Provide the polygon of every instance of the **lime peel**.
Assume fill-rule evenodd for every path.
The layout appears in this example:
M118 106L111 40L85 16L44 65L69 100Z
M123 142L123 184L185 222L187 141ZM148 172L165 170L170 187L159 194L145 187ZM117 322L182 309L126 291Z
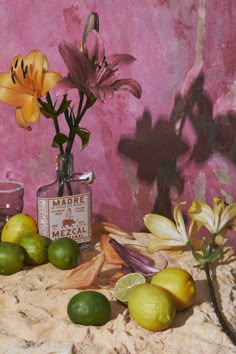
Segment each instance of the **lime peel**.
M132 289L136 286L141 284L145 284L146 283L146 279L141 273L135 272L133 273L129 273L125 275L117 281L114 288L115 296L117 300L123 303L127 303L130 294Z

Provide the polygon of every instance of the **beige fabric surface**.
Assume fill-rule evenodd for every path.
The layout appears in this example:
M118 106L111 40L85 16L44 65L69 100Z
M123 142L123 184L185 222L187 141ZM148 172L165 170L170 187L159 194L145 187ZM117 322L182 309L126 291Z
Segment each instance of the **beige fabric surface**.
M71 323L67 315L67 305L72 296L79 290L57 290L48 288L67 276L71 272L58 270L50 264L47 264L30 269L26 269L11 276L0 276L0 353L18 354L47 354L51 353L76 354L111 354L115 353L124 354L172 354L227 354L236 353L236 348L222 331L209 300L209 294L204 272L193 266L194 262L190 253L178 254L161 252L168 258L169 266L178 266L186 269L193 275L197 288L197 296L193 307L177 314L171 328L162 332L153 332L143 329L131 319L126 308L115 300L113 288L96 289L106 295L111 302L112 313L111 320L105 325L100 327L82 326ZM213 279L221 306L228 320L236 330L236 265L235 256L227 250L223 262L213 272ZM133 233L134 239L125 241L132 244L145 245L152 235L143 233ZM99 247L97 243L94 251L83 253L81 261L91 258L99 252ZM117 240L124 242L124 237L114 236ZM99 279L95 285L99 286ZM153 257L157 257L156 253Z

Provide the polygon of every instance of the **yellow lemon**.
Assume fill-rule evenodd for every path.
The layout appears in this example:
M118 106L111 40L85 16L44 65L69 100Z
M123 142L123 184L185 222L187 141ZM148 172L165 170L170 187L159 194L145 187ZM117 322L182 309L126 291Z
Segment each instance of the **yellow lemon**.
M177 312L183 310L189 307L193 304L195 298L196 292L196 288L195 283L190 273L183 269L179 268L170 267L161 271L153 276L151 280L151 284L157 285L169 291L173 297L175 302Z
M37 228L38 230L37 224L33 217L25 213L20 213L11 217L4 226L2 231L1 238L2 241L10 242L14 243L18 243L19 239L23 236L27 234L33 233L37 233Z
M166 329L170 327L174 319L176 313L175 304L173 298L168 291L162 288L155 285L146 283L147 284L136 285L131 291L128 300L128 307L131 317L141 326L149 330L154 331L160 331Z

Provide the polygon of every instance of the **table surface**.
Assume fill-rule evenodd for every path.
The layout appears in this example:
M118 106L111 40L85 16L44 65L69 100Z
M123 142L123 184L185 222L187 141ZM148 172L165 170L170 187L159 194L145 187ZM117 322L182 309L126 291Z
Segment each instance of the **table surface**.
M194 261L189 251L181 254L167 252L163 252L168 259L170 266L176 266L184 268L192 274L196 283L197 293L194 305L185 311L177 313L171 328L161 332L151 332L141 327L130 318L127 308L117 302L114 295L113 287L100 289L99 278L93 288L107 296L111 303L112 313L110 321L105 325L98 327L74 325L67 316L67 305L72 296L80 291L75 289L67 290L49 289L49 287L66 278L71 271L62 271L49 264L23 270L11 276L0 276L0 353L16 354L33 353L37 354L56 353L71 353L128 354L144 353L149 354L179 353L184 354L225 354L236 353L236 349L227 337L222 331L210 302L207 283L204 272L194 266ZM235 283L236 267L235 256L227 250L223 263L217 266L212 275L217 292L217 296L226 317L233 327L236 328L236 296ZM125 240L116 235L111 235L121 242L145 245L152 235L143 233L132 233L134 240ZM81 262L92 258L100 250L97 242L94 250L83 253Z

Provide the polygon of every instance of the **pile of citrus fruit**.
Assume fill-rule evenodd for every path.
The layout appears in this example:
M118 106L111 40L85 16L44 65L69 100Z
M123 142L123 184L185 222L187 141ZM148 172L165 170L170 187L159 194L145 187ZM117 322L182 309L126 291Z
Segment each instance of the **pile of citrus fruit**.
M38 229L37 224L33 217L24 213L19 213L10 218L4 226L1 234L0 251L0 275L11 275L23 269L24 265L38 266L44 263L49 262L59 269L71 269L77 266L79 261L80 248L78 243L72 239L66 237L52 241L45 237L38 234Z
M128 306L129 313L135 322L144 328L153 331L161 331L170 327L174 320L177 311L181 311L191 306L194 300L196 289L194 281L191 275L186 270L179 268L167 268L152 276L150 283L146 279L141 273L130 273L123 276L117 281L114 289L115 295L117 300ZM110 319L111 313L111 308L109 300L102 294L96 291L88 290L80 292L72 297L67 306L67 313L70 320L76 324L98 326L105 324Z
M177 311L181 311L186 309L192 305L195 299L196 289L195 283L190 273L181 268L173 268L169 267L153 275L149 281L140 273L130 273L123 276L116 282L114 290L116 299L127 306L132 319L142 327L152 331L160 331L169 328L173 322ZM24 265L28 265L35 266L49 262L57 268L65 270L74 268L79 264L80 247L78 243L72 239L64 237L53 241L39 234L36 222L33 217L27 214L21 213L10 218L2 230L0 246L0 275L11 275L23 269ZM111 306L109 301L106 296L99 292L90 290L85 290L78 293L71 298L67 307L67 313L70 320L75 324L99 326L104 324L110 319L111 313Z
M32 216L24 213L20 213L10 218L2 230L0 246L0 275L11 275L23 269L24 265L30 265L34 266L49 262L59 269L66 270L74 268L78 265L80 252L80 247L78 243L72 239L64 237L53 241L37 233L38 228L36 223ZM67 308L68 317L75 324L99 326L104 324L110 319L111 311L111 306L109 301L106 296L96 291L89 290L80 292L72 297L69 302Z
M194 301L196 293L196 288L195 283L190 273L181 268L175 268L169 267L153 275L149 283L141 273L132 273L125 275L116 282L115 289L115 295L118 301L128 305L129 312L132 318L141 326L152 331L160 331L169 328L173 322L176 312L184 310L191 306Z

